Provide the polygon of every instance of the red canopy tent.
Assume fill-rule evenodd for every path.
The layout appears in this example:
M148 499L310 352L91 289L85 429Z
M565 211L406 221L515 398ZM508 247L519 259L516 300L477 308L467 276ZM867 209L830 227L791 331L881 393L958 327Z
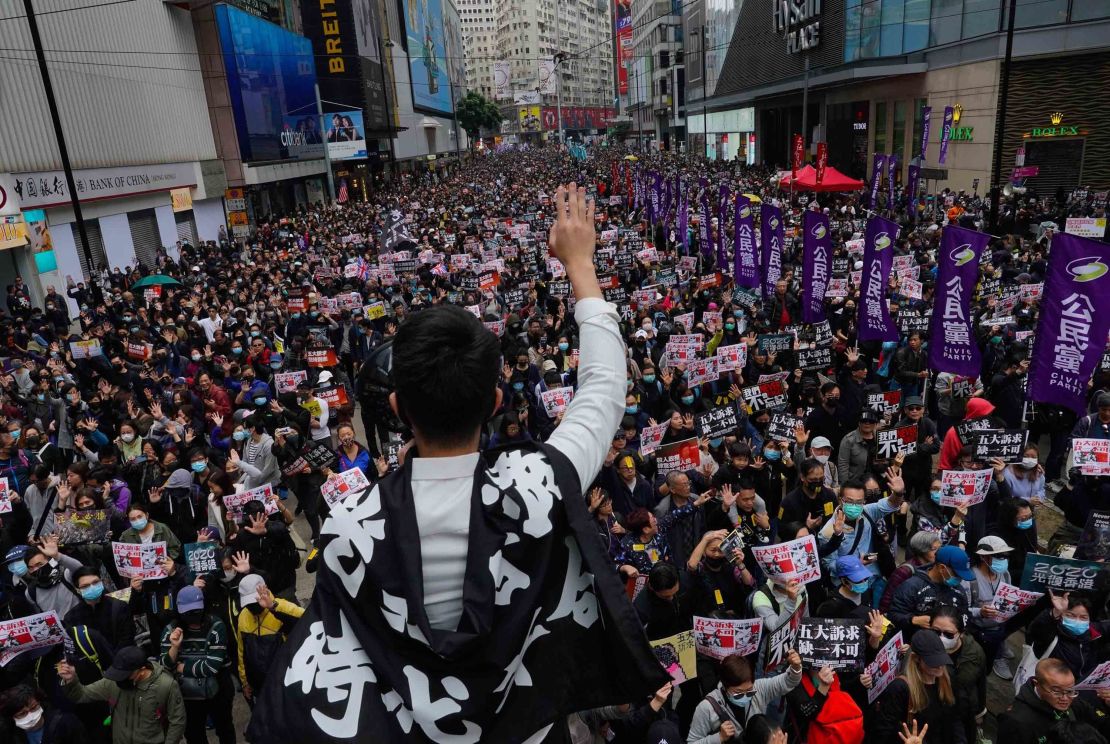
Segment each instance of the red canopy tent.
M829 192L840 192L861 190L865 187L863 181L850 178L831 166L826 167L821 185L816 183L816 169L811 165L807 165L798 171L797 179L794 183L794 189L802 191ZM780 180L780 186L785 189L791 187L791 176L787 174Z

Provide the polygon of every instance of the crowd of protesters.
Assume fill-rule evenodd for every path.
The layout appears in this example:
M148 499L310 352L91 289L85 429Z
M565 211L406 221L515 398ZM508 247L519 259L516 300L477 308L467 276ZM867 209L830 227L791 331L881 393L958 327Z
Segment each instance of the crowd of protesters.
M597 198L598 268L619 311L627 352L625 413L586 501L598 537L624 583L649 641L692 631L695 618L761 618L764 637L801 618L856 619L866 634L865 665L900 632L899 672L873 701L871 672L805 663L796 648L697 660L697 675L619 707L567 712L574 742L979 742L997 730L997 742L1106 742L1110 736L1110 688L1074 689L1110 657L1105 571L1087 592L1052 593L1003 621L993 601L1001 583L1019 586L1028 556L1073 548L1092 513L1110 507L1110 480L1069 467L1072 436L1110 440L1110 369L1092 379L1087 416L1049 405L1027 406L1023 386L1040 299L1020 286L1043 283L1054 235L1070 215L1106 214L1095 193L1023 196L1003 204L1002 236L992 240L973 307L983 363L978 377L957 377L928 368L928 329L906 322L900 342L859 342L855 243L866 228L865 193L791 193L778 188L774 170L660 154L634 158L616 147L594 149L583 162L552 148L474 158L454 174L405 178L365 203L319 206L259 218L249 238L179 246L152 266L112 268L48 294L40 307L20 280L10 287L0 322L0 473L8 490L0 508L0 624L53 612L63 625L65 642L18 651L20 641L0 636L0 650L17 650L0 663L0 730L12 742L196 742L241 740L232 707L255 701L280 645L302 615L328 505L320 490L335 474L357 468L373 484L403 463L409 432L390 408L386 346L408 316L443 302L467 307L499 337L504 359L500 404L483 435L483 448L547 439L562 421L545 392L578 386L578 335L571 296L544 252L555 184L578 182ZM640 168L653 168L697 193L699 177L782 208L789 229L811 208L828 214L848 293L826 298L821 328L801 321L802 241L787 240L774 293L748 301L699 249L698 209L678 220L679 199L652 226L628 186ZM900 192L879 208L903 227L894 254L909 257L922 292L902 294L906 273L892 275L887 289L894 318L930 315L940 237L947 224L982 229L987 204L976 195L946 192L910 203ZM752 549L809 537L815 538L822 576L806 583L769 573ZM687 365L671 356L670 337L689 336L706 357L723 347L745 347L743 364L691 385ZM1029 431L1020 458L979 459L962 421ZM969 506L942 506L944 470L991 470L985 501ZM111 544L166 544L157 578L122 576ZM687 469L663 469L640 433L665 423L659 446L694 440L697 454ZM891 456L877 446L876 431L916 425L912 452ZM724 409L736 414L735 428L701 437L699 415ZM742 389L780 378L784 398L761 408ZM203 573L190 566L185 546L212 545L216 563ZM799 353L830 348L827 366L802 369ZM785 333L795 336L788 347L769 352L760 339ZM237 505L224 498L265 486L269 495ZM1005 706L988 704L990 677L1011 698ZM776 412L797 417L789 432L770 426ZM899 391L894 405L875 404L889 391ZM169 281L135 288L151 274Z

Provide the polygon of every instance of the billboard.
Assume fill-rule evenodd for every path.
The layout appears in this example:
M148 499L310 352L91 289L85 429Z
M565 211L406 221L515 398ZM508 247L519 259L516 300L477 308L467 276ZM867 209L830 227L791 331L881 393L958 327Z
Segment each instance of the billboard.
M315 90L316 78L312 44L307 38L289 32L276 25L224 4L217 4L214 9L242 161L252 162L315 158L322 155L322 137L315 114Z
M631 0L614 0L614 19L616 31L616 63L619 95L628 95L628 67L632 59L632 27Z
M407 49L409 61L413 104L415 108L450 115L453 111L445 48L444 19L442 0L405 0L403 6L407 37Z
M540 114L540 106L526 106L520 108L518 113L520 128L520 132L539 132L541 129Z
M324 118L326 130L325 135L330 159L334 161L356 159L363 159L367 157L366 137L362 111L345 111L334 113L325 113Z
M610 108L590 107L575 107L563 106L562 111L563 125L564 129L599 129L607 127L614 114L614 110ZM546 131L555 131L558 127L558 112L556 107L542 107L540 115L541 128Z

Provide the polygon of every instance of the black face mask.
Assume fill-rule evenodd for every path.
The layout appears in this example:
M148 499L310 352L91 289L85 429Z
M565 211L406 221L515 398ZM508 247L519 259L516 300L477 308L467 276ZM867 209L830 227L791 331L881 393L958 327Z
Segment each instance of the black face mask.
M246 605L242 608L249 611L256 616L262 613L263 609L259 603L255 602Z
M706 567L712 570L717 571L722 567L725 562L723 558L712 558L706 557L704 560Z
M194 610L186 612L181 615L181 619L184 625L193 629L201 627L204 624L205 614L203 609L199 610Z
M129 678L122 681L116 683L120 689L135 689L135 682Z
M40 587L47 587L55 585L60 580L60 568L56 565L52 565L48 563L31 573L31 578L36 585Z
M825 399L825 405L830 408L834 408L838 406L839 402L839 397L832 397Z

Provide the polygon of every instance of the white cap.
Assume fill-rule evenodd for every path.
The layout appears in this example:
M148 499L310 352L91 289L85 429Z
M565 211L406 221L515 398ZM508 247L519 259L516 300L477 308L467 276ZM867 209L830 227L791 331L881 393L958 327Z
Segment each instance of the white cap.
M823 436L817 436L810 442L811 449L822 448L830 448L831 450L832 445L829 439Z
M977 545L976 554L983 556L1012 552L1012 548L1000 537L991 535L981 538Z

